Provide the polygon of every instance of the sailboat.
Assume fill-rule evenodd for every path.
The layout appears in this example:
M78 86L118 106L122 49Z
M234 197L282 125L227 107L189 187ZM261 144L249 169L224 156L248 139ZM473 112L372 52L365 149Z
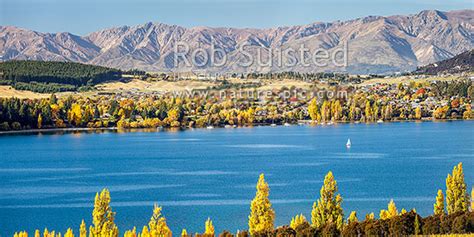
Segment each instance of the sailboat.
M351 142L350 138L349 138L346 144L346 146L348 149L351 148Z

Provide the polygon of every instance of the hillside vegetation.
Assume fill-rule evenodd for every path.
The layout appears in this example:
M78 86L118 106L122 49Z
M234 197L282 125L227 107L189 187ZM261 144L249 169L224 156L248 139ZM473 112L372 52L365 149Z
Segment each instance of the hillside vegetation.
M120 79L122 74L120 70L98 66L69 62L64 62L24 61L9 61L0 63L0 84L6 85L10 85L16 89L23 90L29 90L42 93L49 92L74 91L80 89L84 89L88 87L102 82Z
M418 68L415 73L428 74L433 75L440 74L453 73L470 72L474 72L474 49L469 51L462 53L452 58L441 61Z

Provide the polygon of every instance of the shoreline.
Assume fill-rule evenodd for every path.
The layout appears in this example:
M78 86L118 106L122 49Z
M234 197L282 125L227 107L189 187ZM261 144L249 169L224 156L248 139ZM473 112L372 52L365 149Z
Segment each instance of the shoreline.
M55 128L35 129L18 130L8 131L0 131L0 135L17 134L31 133L54 132L76 132L93 131L104 130L108 130L112 131L118 129L115 127L104 127L102 128Z
M129 131L150 130L165 131L171 129L183 130L194 129L207 129L209 130L221 128L228 128L224 126L212 126L211 129L204 127L191 128L187 127L178 127L136 128L122 128L112 127L90 128L55 128L33 129L20 130L6 131L0 131L0 135L13 135L17 134L40 133L63 132L77 132L100 131ZM364 122L355 121L342 121L322 123L314 123L310 120L300 120L296 123L288 123L289 125L282 124L278 124L274 125L269 123L258 123L251 126L242 126L230 127L233 129L237 128L252 127L269 127L300 126L306 125L315 126L331 126L339 124L381 124L386 123L409 122L439 122L462 121L470 121L473 119L422 119L420 120L400 120L377 122L378 121L368 123Z

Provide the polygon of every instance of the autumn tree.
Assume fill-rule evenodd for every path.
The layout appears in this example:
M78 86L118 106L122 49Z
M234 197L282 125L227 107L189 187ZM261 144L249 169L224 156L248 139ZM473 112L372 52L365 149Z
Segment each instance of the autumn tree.
M452 174L448 174L446 181L446 188L447 186L446 195L446 201L448 214L450 214L461 211L465 213L468 209L469 201L466 184L464 180L464 175L463 170L462 163L460 163L453 168Z
M302 214L298 215L297 215L291 219L290 223L290 227L293 229L295 229L299 226L305 223L307 223L306 217Z
M213 223L211 219L209 218L208 218L205 223L205 230L204 234L208 236L213 236L215 235L215 231Z
M470 205L471 204L470 206L471 212L474 212L474 188L472 188L471 191L471 201Z
M110 193L108 189L103 189L100 194L96 193L93 212L92 214L93 220L93 226L90 226L90 235L93 237L118 237L118 229L114 222L115 214L110 206Z
M352 211L349 216L347 222L348 224L358 222L358 220L357 215L355 211Z
M418 107L416 108L415 109L415 118L419 120L420 118L421 120L422 114L421 109L422 108Z
M365 121L367 122L372 121L372 112L371 105L369 100L366 101L365 110Z
M349 120L352 121L356 120L357 111L355 102L353 101L350 106L349 111Z
M310 103L308 107L308 112L310 117L312 121L318 121L319 119L319 114L318 110L317 99L315 98L313 98Z
M372 212L368 214L366 214L365 219L366 220L374 220L375 218L375 214Z
M125 230L124 237L137 237L136 228L135 226L132 230L128 230L126 232Z
M337 183L334 178L333 173L330 171L325 177L323 186L320 191L320 197L317 201L313 203L312 214L312 225L317 228L321 228L327 224L330 223L336 224L338 230L342 230L343 220L343 210L341 206L342 202L342 198L340 195L335 193L338 191Z
M262 233L268 231L272 231L274 227L274 222L275 214L271 203L269 199L269 187L264 178L264 174L261 174L258 181L256 188L257 189L255 197L251 203L251 212L249 216L249 231L252 236L258 233Z
M379 106L378 103L374 102L372 106L372 119L374 122L377 118L378 119L379 110Z
M14 237L28 237L28 233L25 231L19 231L21 232L16 232L14 233Z
M169 126L174 127L179 127L180 125L179 119L180 113L180 111L176 108L168 111L168 115L165 120L169 125Z
M471 106L470 104L466 104L465 107L466 110L463 113L463 119L468 119L472 118L472 111Z
M80 126L82 123L82 110L80 104L75 104L77 103L73 104L70 111L68 111L68 121L72 124L76 126Z
M153 211L153 214L148 224L149 228L149 232L151 237L169 237L173 236L171 231L167 225L166 220L166 218L162 216L161 212L162 208L156 204L155 203Z
M444 196L442 190L438 190L436 199L436 203L434 205L434 214L437 215L441 215L445 213L444 208Z
M414 228L414 233L415 235L419 235L421 233L420 222L418 216L419 215L415 215Z
M335 100L332 104L331 110L332 110L333 117L332 118L333 120L338 121L342 118L342 108L341 104L339 100Z
M84 221L83 219L80 225L80 237L87 237L87 232L86 225Z
M68 228L64 236L65 237L74 237L74 236L73 232L71 228Z
M385 220L385 219L389 219L393 217L395 217L399 215L397 208L393 200L394 199L391 199L388 205L388 209L386 210L381 210L380 213L380 219Z
M331 103L329 101L325 100L322 105L321 108L321 120L324 122L330 121L331 119Z

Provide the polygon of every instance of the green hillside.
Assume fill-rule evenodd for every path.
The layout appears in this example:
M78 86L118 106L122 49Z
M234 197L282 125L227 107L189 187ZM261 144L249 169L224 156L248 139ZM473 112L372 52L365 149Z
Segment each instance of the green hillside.
M111 81L120 79L122 74L120 70L105 67L69 62L35 61L8 61L0 63L0 84L6 85L10 85L17 89L28 90L45 93L48 92L74 91L88 88L96 84L107 81Z

